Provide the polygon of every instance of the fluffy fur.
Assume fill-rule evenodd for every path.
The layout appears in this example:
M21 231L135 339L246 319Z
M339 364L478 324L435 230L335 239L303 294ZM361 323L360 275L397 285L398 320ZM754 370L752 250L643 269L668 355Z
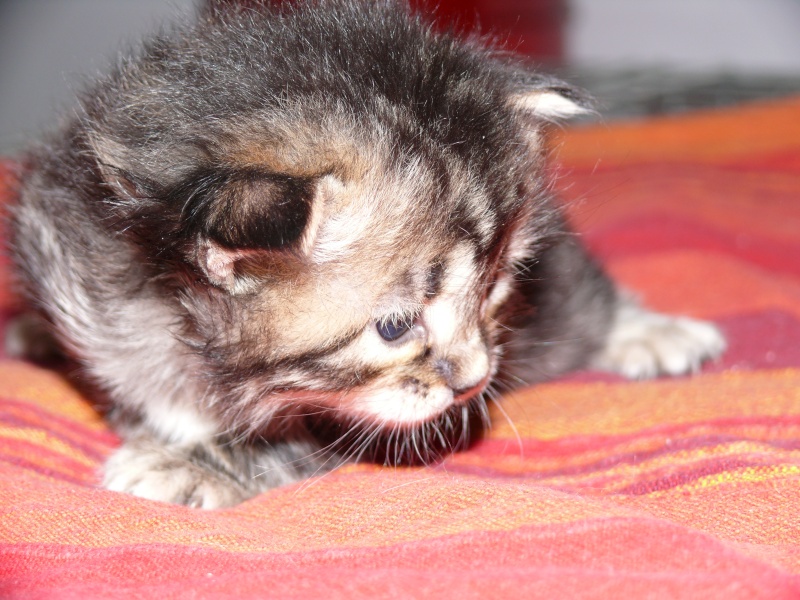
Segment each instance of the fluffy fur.
M235 504L263 490L324 471L352 458L423 463L466 445L485 417L491 382L531 383L591 364L637 377L688 372L723 349L723 339L711 325L650 313L623 299L568 229L545 175L543 136L549 122L586 110L580 93L472 40L438 32L400 3L322 0L209 9L195 22L152 39L82 95L79 115L31 153L13 218L15 262L33 305L45 316L66 352L77 359L109 402L110 414L126 441L106 465L103 484L110 489L207 508Z

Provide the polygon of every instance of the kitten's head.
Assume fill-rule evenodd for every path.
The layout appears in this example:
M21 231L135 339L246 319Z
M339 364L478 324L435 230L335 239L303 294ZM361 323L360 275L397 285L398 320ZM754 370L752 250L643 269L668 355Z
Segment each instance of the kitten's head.
M514 289L515 264L529 256L556 225L543 174L543 123L583 111L575 92L558 82L532 75L514 62L468 42L439 34L392 3L363 4L337 1L257 12L219 12L194 28L159 41L110 80L104 93L88 101L89 143L109 195L105 202L116 225L140 247L158 280L180 302L186 323L186 340L201 357L216 408L237 427L263 428L281 413L321 411L332 420L392 431L426 428L428 423L465 417L470 402L481 394L499 367L502 309Z

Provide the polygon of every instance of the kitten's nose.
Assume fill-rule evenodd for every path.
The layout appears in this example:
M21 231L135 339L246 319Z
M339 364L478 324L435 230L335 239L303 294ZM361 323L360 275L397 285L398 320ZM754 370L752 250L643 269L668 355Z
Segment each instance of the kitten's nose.
M488 373L482 373L478 376L469 377L461 374L453 361L445 359L437 359L434 364L434 368L443 378L448 387L452 390L454 398L459 399L467 399L479 393L486 385L488 378Z
M454 367L451 361L444 359L437 359L434 364L434 368L439 375L443 377L447 385L452 388L452 383Z

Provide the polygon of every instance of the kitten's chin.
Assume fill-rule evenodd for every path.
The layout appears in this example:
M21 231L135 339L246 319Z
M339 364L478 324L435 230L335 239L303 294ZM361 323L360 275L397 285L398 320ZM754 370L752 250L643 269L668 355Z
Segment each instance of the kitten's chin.
M390 389L369 392L359 397L354 404L354 408L360 413L368 415L380 423L391 425L410 426L419 425L435 418L455 404L453 391L446 387L428 388L423 394L410 392L404 390Z
M454 397L454 403L459 404L465 403L480 394L487 386L491 376L487 374L482 380L475 385L467 389L458 391Z
M471 379L463 378L455 391L435 375L426 381L404 374L390 374L350 390L315 396L310 391L306 406L310 408L303 416L304 425L320 446L343 462L364 461L387 465L420 465L437 463L454 452L468 448L480 438L489 425L489 415L484 391L495 373L491 370Z
M378 422L388 426L413 427L423 425L437 419L452 408L465 405L483 391L488 383L489 378L487 374L480 382L466 389L454 391L446 386L428 386L420 383L416 383L398 388L390 388L366 391L362 394L358 394L353 405L356 412L373 418Z

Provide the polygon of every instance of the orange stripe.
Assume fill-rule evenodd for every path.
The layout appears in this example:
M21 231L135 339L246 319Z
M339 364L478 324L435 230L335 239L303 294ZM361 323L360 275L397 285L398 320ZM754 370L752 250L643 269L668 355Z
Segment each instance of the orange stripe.
M91 406L78 390L70 384L67 378L55 372L20 361L5 360L0 362L0 394L4 397L34 402L40 407L60 417L78 421L84 426L95 432L108 432L108 428L102 418Z
M577 450L555 454L530 448L524 453L516 453L483 455L480 450L456 454L446 460L446 468L450 471L460 468L484 469L489 476L510 475L521 478L529 477L539 482L553 482L559 485L565 482L577 482L594 477L612 477L616 474L635 473L644 477L649 472L672 466L678 467L691 465L710 458L758 456L781 463L795 461L800 464L800 451L792 449L800 443L800 427L796 425L788 427L776 425L755 427L727 427L723 424L691 426L683 433L660 428L655 432L641 432L632 438L603 440L601 436L595 437L595 450ZM792 448L783 449L775 444L787 441ZM556 445L564 445L561 439Z
M711 477L703 483L672 489L643 496L620 496L613 498L617 504L645 510L654 516L710 533L721 538L749 544L762 544L775 547L784 546L786 553L795 555L790 565L800 575L800 553L797 548L800 537L800 519L795 508L800 505L800 478L796 472L797 465L744 469L740 472Z
M800 369L709 374L686 379L666 379L642 382L607 383L561 382L540 385L510 394L502 406L514 425L514 429L496 408L492 408L493 435L513 440L518 432L523 438L550 440L577 435L614 435L632 433L657 426L738 417L800 415Z
M570 129L554 137L553 144L558 150L558 159L570 165L591 168L596 165L656 162L671 162L701 164L746 159L751 160L766 154L783 152L800 148L800 97L734 107L726 110L700 111L683 115L627 122Z
M324 548L377 547L474 531L507 531L524 526L575 522L593 518L630 515L630 511L539 486L467 477L456 477L427 470L408 469L374 474L333 474L316 483L275 490L235 508L222 511L200 511L153 502L114 493L25 478L25 489L0 489L0 504L3 508L0 542L35 543L62 543L91 549L124 544L169 544L222 549L228 552L308 552ZM33 513L27 507L42 503L54 508ZM60 498L57 507L48 499ZM92 506L90 518L85 510Z
M29 460L36 462L36 455L30 452L38 448L45 452L62 456L85 466L93 468L97 468L97 460L93 457L87 457L85 453L78 450L73 446L52 435L48 431L35 428L13 428L0 426L0 438L8 443L11 448L15 447L20 448L24 445L29 449L24 455ZM15 445L15 441L20 443Z

